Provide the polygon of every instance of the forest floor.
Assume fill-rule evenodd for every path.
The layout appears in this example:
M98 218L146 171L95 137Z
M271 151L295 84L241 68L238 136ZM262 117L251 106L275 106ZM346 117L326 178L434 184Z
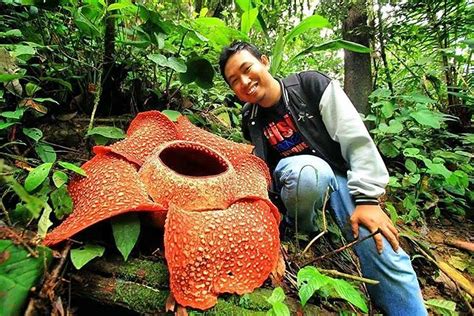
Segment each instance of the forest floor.
M423 295L425 300L436 299L442 299L456 302L458 311L462 314L472 314L472 301L451 278L440 272L433 260L446 262L473 284L474 280L474 252L459 248L452 245L452 240L459 240L470 243L474 243L474 221L462 217L452 216L448 219L444 218L436 219L428 218L425 225L400 226L401 231L410 232L402 235L407 237L402 239L402 246L410 254L422 288ZM53 124L46 122L42 128L50 142L64 146L65 150L62 155L61 160L84 162L90 158L91 143L82 136L87 127L88 120L84 118L70 120ZM329 232L314 245L311 250L302 256L302 251L308 243L309 239L301 239L296 243L294 237L289 237L283 244L287 254L286 262L287 270L296 274L302 264L322 255L332 252L341 247L343 243L334 228L329 227ZM360 269L357 265L357 261L351 251L345 251L318 262L314 265L321 269L334 270L353 275L357 275ZM322 307L326 311L333 312L348 308L342 303L336 302ZM284 281L282 285L288 295L297 299L297 292L289 283ZM114 120L116 126L126 129L127 118ZM96 124L108 125L109 119L104 119ZM428 255L433 259L427 259ZM368 240L364 242L372 242Z

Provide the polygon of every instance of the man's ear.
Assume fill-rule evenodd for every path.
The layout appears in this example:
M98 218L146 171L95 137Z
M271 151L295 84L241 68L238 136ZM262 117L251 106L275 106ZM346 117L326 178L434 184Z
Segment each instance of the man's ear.
M264 55L263 54L260 58L261 63L267 67L268 69L270 66L270 61L268 57L269 56Z

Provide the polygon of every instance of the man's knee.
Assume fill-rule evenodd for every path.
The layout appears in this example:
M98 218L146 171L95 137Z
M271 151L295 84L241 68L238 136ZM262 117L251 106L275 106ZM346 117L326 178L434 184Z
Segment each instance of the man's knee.
M324 189L329 187L333 190L335 190L336 182L334 173L330 166L323 160L315 156L304 155L282 159L275 170L275 177L281 187L286 187L289 189L295 188L295 186L303 186L306 188L312 188L314 189L319 188Z

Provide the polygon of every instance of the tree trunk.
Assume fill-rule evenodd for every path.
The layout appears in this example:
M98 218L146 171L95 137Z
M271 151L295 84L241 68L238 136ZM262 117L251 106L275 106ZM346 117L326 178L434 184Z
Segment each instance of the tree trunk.
M160 314L165 312L166 301L169 295L168 274L166 265L162 262L139 259L132 259L126 262L119 258L106 259L100 258L87 265L83 270L71 274L71 292L74 297L94 301L103 305L116 306L140 313L156 313ZM242 297L235 295L227 295L219 297L218 302L214 307L206 311L205 315L265 315L272 306L265 300L272 294L272 289L260 288ZM300 311L306 315L316 315L322 312L319 307L309 304L302 308L296 299L287 297L285 301L292 314L296 314ZM188 311L193 310L188 307Z
M368 101L368 97L372 90L371 64L370 55L344 50L344 89L360 114L368 114L369 110ZM367 11L366 2L362 0L357 0L351 2L347 15L343 22L343 39L361 44L365 46L369 47L370 43L370 29L367 23Z

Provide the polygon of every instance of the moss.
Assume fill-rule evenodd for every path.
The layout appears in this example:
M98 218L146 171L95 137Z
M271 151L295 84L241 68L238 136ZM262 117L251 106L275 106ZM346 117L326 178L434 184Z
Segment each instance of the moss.
M212 308L206 311L188 310L189 315L211 316L218 315L240 315L244 316L251 315L266 315L266 312L247 309L236 305L232 302L225 301L224 299L218 299L218 303Z
M154 262L146 260L135 259L131 259L126 263L121 265L118 272L119 276L120 277L127 280L137 280L144 281L148 285L155 287L168 287L168 282L169 276L167 268L165 264L161 262Z
M120 304L121 302L126 305L130 306L130 309L142 313L163 311L167 297L168 297L170 292L156 289L128 281L118 280L115 289L115 301Z

